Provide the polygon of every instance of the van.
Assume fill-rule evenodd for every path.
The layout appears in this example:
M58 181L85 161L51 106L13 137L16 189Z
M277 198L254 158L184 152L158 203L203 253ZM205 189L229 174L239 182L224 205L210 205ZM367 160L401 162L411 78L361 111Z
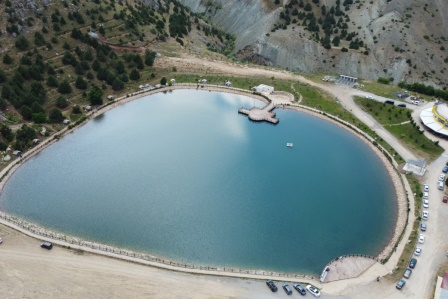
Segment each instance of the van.
M443 190L444 189L443 182L444 181L439 181L438 184L438 188L439 190Z

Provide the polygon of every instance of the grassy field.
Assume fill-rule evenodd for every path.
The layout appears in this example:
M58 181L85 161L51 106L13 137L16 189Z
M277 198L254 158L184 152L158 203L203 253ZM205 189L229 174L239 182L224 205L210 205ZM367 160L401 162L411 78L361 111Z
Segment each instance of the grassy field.
M392 95L395 93L401 91L405 91L399 87L395 85L384 84L373 81L366 80L362 80L361 79L360 84L364 84L364 88L361 89L364 91L369 92L380 96L387 97L392 99L396 98ZM414 95L419 97L425 100L429 100L429 97L424 95L419 94L414 92L410 92L411 95Z
M416 194L414 204L416 220L412 227L412 231L407 243L403 251L397 264L398 269L391 275L386 277L394 281L397 281L402 278L402 276L407 267L410 260L413 256L414 251L417 244L417 240L419 232L420 217L422 209L422 203L421 199L423 195L422 188L422 182L413 174L407 175L407 179L414 194Z
M435 159L443 153L443 149L438 144L428 139L420 130L418 126L414 126L410 121L410 117L409 110L400 107L392 106L381 103L363 98L358 97L354 100L363 110L370 114L382 125L398 139L408 148L416 154L416 155L431 161Z

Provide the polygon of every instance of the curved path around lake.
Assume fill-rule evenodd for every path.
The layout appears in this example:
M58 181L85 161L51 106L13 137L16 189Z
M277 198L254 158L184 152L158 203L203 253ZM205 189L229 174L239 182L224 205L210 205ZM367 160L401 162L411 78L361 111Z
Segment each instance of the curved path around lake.
M204 85L200 88L197 84L183 83L159 89L135 92L119 98L88 114L89 120L121 104L155 93L178 89L202 89L253 96L264 101L269 98L271 109L278 107L301 110L330 121L347 129L349 128L361 135L363 140L375 151L383 162L390 175L395 187L399 213L397 219L395 232L389 243L377 258L381 260L387 259L395 246L406 223L406 197L402 183L395 169L386 158L387 155L394 162L391 155L380 147L380 150L372 144L374 140L357 128L336 117L327 115L318 110L293 103L294 98L291 94L284 92L277 92L273 94L257 95L250 91L246 90L215 85ZM25 222L24 224L19 220L12 223L7 215L0 215L4 224L10 224L14 228L26 233L33 237L45 236L44 240L48 240L60 245L94 253L102 254L167 269L198 274L253 278L268 278L272 279L281 277L285 280L310 279L317 280L313 276L296 275L259 270L245 270L229 268L219 268L180 264L173 261L165 260L147 255L126 251L115 248L102 244L97 244L71 238L67 243L67 237L62 238L60 234L50 232ZM22 163L55 141L64 134L72 133L77 127L57 133L37 147L25 153L19 163L14 162L0 173L3 179L0 185L0 190L11 175ZM371 263L363 263L363 271L339 271L340 277L334 277L333 280L352 278L357 276L371 266ZM350 265L350 258L346 257L346 261Z

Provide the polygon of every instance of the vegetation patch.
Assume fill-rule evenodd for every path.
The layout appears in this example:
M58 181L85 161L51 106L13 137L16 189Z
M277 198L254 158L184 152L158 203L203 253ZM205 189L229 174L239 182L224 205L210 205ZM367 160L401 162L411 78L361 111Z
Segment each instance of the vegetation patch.
M390 105L363 98L358 97L354 100L361 108L373 117L407 147L419 156L432 161L443 153L443 148L438 145L438 142L434 142L428 139L418 125L414 123L413 119L411 117L411 113L408 109Z

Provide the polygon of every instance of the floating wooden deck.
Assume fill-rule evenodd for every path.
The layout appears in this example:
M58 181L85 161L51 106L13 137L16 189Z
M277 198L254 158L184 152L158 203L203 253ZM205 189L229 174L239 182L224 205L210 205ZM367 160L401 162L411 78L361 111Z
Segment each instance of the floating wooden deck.
M250 109L248 109L242 108L238 110L239 113L247 115L250 120L258 122L265 121L274 124L278 124L279 120L279 119L275 118L276 114L271 111L275 109L275 108L274 104L270 103L262 109L254 107Z

